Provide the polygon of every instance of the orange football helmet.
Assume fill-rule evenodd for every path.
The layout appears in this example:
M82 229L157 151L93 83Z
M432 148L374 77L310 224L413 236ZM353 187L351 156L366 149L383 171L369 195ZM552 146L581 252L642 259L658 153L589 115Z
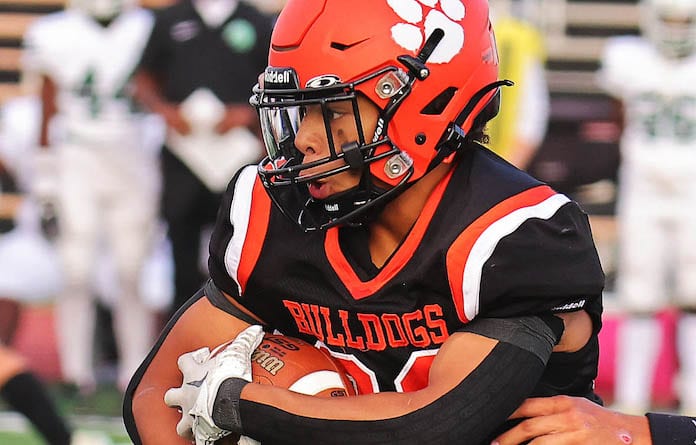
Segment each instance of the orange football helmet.
M282 211L305 230L323 229L338 224L362 224L388 201L441 162L448 162L462 146L469 130L496 116L499 86L508 83L498 81L498 58L486 0L289 0L279 17L273 33L268 66L259 85L255 87L251 102L259 111L268 156L259 164L259 174L272 199ZM331 154L323 160L305 163L293 141L304 114L304 106L321 105ZM339 100L352 100L359 140L341 147L334 146L329 125L330 113L326 105ZM362 172L360 184L355 188L323 200L315 200L309 194L306 183L350 169ZM358 94L368 98L381 110L375 134L364 134L359 117Z

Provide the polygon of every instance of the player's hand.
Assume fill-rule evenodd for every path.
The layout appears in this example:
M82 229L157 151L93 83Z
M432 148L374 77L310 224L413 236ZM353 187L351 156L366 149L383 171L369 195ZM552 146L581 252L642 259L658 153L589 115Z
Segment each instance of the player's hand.
M215 127L216 134L224 134L234 128L240 127L253 128L258 125L258 118L256 113L252 107L248 105L228 105L224 115L220 122Z
M512 414L511 419L527 418L520 423L494 440L492 445L516 445L528 442L532 445L543 444L566 445L651 445L649 428L646 416L632 416L612 411L583 398L564 396L549 397L528 399Z
M217 440L230 434L241 432L241 424L237 426L236 431L230 431L224 430L216 425L212 418L216 397L222 383L229 379L242 379L248 382L252 382L252 374L251 355L261 342L264 334L261 326L252 325L240 333L236 338L217 354L211 353L209 360L212 364L207 376L202 382L199 393L193 407L189 412L193 418L192 431L197 445L212 445ZM238 419L240 413L234 413L230 417ZM230 409L237 407L239 403L232 403Z
M191 127L189 123L182 115L180 111L179 106L175 104L168 103L160 106L157 110L158 114L160 114L165 121L168 127L172 129L181 135L185 136L191 133Z
M182 386L175 388L171 388L165 393L164 400L167 406L180 409L182 416L176 427L177 434L189 440L193 440L192 425L193 427L193 418L189 413L197 399L201 384L213 366L213 362L209 360L211 353L208 347L204 347L195 351L184 354L179 357L177 363L179 368L183 375Z
M57 197L59 185L59 180L60 165L54 151L47 147L37 147L31 158L32 174L33 178L30 184L30 194L37 205L39 213L41 231L47 239L52 240L56 238L58 234Z

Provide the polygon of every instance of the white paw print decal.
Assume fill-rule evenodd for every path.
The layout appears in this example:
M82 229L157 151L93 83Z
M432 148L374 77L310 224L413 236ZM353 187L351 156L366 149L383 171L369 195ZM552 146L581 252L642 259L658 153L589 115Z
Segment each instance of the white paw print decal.
M389 6L405 23L398 23L391 28L392 37L397 44L410 51L417 51L422 45L426 37L430 35L435 28L440 28L445 32L445 36L427 61L433 63L447 63L462 50L464 42L464 30L458 22L464 18L466 13L465 7L460 0L386 0Z

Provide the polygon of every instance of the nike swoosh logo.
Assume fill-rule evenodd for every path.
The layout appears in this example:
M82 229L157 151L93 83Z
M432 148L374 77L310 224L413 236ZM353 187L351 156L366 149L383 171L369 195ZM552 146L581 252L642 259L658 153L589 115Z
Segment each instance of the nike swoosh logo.
M202 379L194 381L188 382L185 384L199 388L205 380L208 374L207 372L203 377Z

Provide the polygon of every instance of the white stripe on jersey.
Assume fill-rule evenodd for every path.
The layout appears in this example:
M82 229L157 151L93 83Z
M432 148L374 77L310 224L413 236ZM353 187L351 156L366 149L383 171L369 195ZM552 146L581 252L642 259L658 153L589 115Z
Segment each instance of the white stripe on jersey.
M486 228L475 242L467 259L464 270L462 287L464 298L464 311L467 319L471 320L479 313L479 296L483 266L493 253L499 241L516 230L527 220L533 218L550 219L560 207L571 200L566 196L561 194L556 194L536 205L520 208L501 218Z
M237 273L240 261L242 249L246 238L250 218L253 188L257 175L257 169L255 165L251 165L244 168L240 173L235 185L233 201L231 206L229 218L233 228L233 235L227 246L225 254L225 266L229 275L238 286L239 295L242 295L242 290L238 278Z

